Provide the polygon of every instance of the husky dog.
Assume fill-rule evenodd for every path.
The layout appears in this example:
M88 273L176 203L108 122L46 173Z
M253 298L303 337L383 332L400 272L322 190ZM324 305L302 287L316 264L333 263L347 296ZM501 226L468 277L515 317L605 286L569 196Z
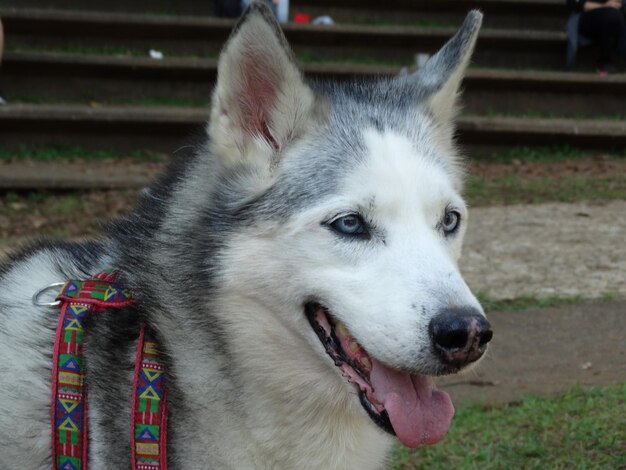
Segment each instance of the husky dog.
M460 195L464 167L453 141L456 97L480 27L482 14L471 11L458 33L414 75L346 84L305 82L280 28L266 6L254 2L237 24L221 55L206 143L190 157L173 164L168 173L143 196L133 214L111 225L99 242L43 244L14 256L0 269L0 468L47 469L51 467L50 393L51 357L59 309L34 305L30 298L40 287L114 268L137 301L132 308L90 316L84 352L89 399L89 466L93 469L123 469L131 467L130 430L132 381L139 324L145 321L155 332L167 366L168 414L168 460L170 469L381 469L395 437L409 448L442 440L454 411L448 395L435 389L432 376L457 372L482 357L492 334L481 307L459 274L457 263L467 222L467 209Z

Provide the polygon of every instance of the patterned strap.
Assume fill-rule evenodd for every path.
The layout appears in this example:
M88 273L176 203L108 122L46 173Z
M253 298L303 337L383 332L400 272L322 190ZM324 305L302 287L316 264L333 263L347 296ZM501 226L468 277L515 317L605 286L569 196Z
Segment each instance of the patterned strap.
M87 470L87 392L84 382L84 362L82 353L85 336L84 321L93 312L125 307L133 303L131 294L114 283L117 274L113 270L97 274L91 279L78 281L74 280L67 281L58 297L61 310L58 323L53 354L52 381L52 403L51 410L53 470Z
M105 271L94 276L93 278L85 280L68 280L57 297L62 303L80 304L92 307L94 311L100 311L115 308L121 308L129 305L133 302L132 297L129 291L123 289L114 282L118 273L114 271Z
M167 465L166 460L167 407L166 392L164 387L163 367L154 336L146 326L142 324L138 346L133 387L132 420L131 426L132 444L132 470L165 470Z

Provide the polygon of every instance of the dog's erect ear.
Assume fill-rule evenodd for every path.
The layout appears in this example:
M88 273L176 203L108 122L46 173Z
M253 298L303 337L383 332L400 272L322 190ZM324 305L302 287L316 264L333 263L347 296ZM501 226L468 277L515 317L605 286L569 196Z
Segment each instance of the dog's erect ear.
M314 100L312 91L304 82L300 71L295 62L294 56L272 12L265 3L253 2L245 12L233 31L221 54L219 61L217 83L213 96L209 133L215 151L224 165L230 166L244 163L267 164L271 165L286 145L299 135L310 115Z
M422 97L426 97L426 101L430 110L437 120L444 124L450 123L456 114L457 97L462 79L471 57L482 21L482 14L477 9L468 13L464 22L458 31L436 54L432 56L420 70L415 74L414 79L417 83L419 92Z

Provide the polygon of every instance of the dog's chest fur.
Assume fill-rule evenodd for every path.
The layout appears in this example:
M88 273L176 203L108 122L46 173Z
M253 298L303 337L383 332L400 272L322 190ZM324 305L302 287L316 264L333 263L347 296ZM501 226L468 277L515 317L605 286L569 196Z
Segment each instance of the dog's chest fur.
M205 343L202 350L190 349L183 343L176 346L170 339L164 343L169 355L169 378L168 460L171 469L184 468L256 469L263 468L348 468L381 469L390 441L346 403L336 403L338 397L331 388L327 397L328 409L320 408L318 400L310 401L310 391L301 388L301 394L286 401L258 391L259 377L235 376L220 365L240 360ZM0 459L0 468L8 468L17 460L23 468L50 469L50 394L51 358L58 309L35 307L30 301L31 294L42 286L90 271L95 272L105 267L97 265L104 257L94 244L89 247L94 262L76 263L76 247L69 250L42 251L16 263L1 278L0 350L4 364L0 392L3 397L0 424L0 439L3 443ZM94 314L87 324L87 339L85 344L86 378L89 394L90 468L130 468L130 419L133 369L140 317L147 313L131 309ZM173 336L174 342L192 334L183 327ZM29 275L34 268L38 275Z

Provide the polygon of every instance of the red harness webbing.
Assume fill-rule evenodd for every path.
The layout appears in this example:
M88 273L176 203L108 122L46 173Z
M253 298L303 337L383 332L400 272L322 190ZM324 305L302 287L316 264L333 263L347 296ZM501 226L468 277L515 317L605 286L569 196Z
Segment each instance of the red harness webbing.
M131 420L132 445L131 446L133 470L166 470L167 466L166 455L167 416L167 396L164 386L163 367L160 360L156 342L150 332L142 325L138 344L133 387L132 408L133 412Z
M84 381L84 359L82 353L85 336L84 321L91 313L126 307L134 303L131 294L115 283L116 272L106 271L86 280L68 280L57 297L60 311L53 354L52 379L52 400L51 413L53 470L87 470L88 454L87 390ZM166 422L167 406L162 363L159 357L157 345L149 328L142 324L138 343L133 385L131 431L132 470L166 470Z

